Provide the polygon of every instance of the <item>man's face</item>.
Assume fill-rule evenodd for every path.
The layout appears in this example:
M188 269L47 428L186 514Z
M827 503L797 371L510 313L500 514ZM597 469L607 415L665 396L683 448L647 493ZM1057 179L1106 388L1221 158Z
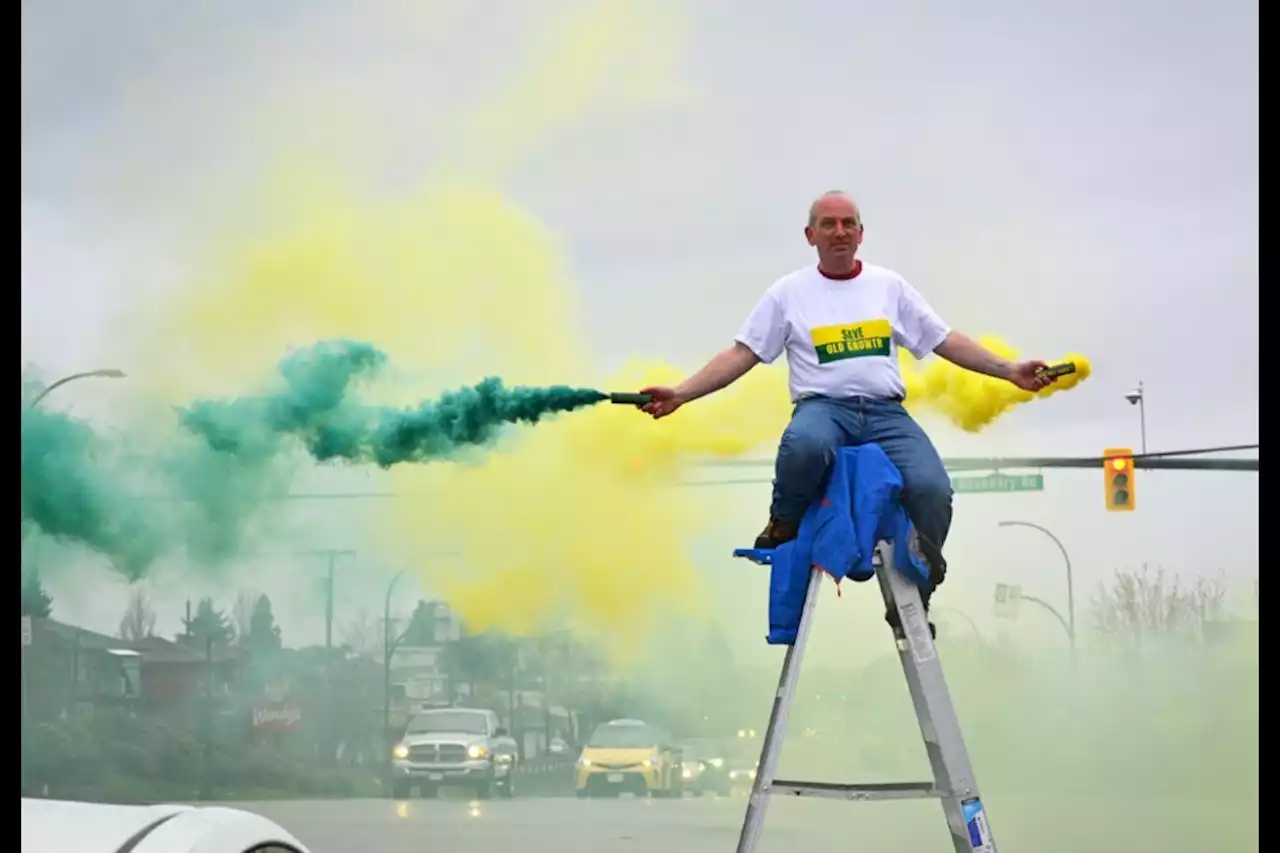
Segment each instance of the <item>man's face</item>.
M843 259L852 258L861 243L863 230L859 211L850 199L837 196L820 200L814 211L813 223L804 229L808 242L817 249L820 259Z

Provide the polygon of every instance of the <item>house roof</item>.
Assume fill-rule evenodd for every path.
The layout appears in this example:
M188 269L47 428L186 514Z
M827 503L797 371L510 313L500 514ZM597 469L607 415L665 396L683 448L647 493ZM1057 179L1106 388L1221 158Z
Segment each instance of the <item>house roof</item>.
M126 644L140 652L144 663L203 663L207 660L205 650L191 647L159 637L152 636ZM219 644L212 646L212 660L219 663L239 657L238 650Z
M58 645L77 646L82 649L94 649L105 650L111 648L130 648L131 644L123 640L51 619L37 619L32 619L32 636L33 644L52 641Z
M82 650L110 652L136 652L143 663L201 663L206 661L204 650L188 647L161 637L153 636L134 641L128 641L51 619L32 619L33 644L51 643L67 648L77 647ZM213 661L222 662L237 657L237 650L216 644L213 649Z

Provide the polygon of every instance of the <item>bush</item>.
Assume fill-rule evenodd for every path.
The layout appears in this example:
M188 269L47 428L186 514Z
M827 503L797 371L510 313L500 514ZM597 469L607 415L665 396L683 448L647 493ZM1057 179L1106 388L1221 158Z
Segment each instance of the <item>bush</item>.
M152 779L135 777L130 775L113 773L106 776L90 791L85 791L85 798L107 803L126 804L147 804L174 800L172 790L158 784Z
M237 743L218 745L210 754L210 769L213 785L233 788L254 787L288 790L292 788L298 771L295 762L278 750L262 745Z
M98 742L79 720L70 720L34 724L28 728L24 751L29 784L37 790L45 783L53 787L77 786L97 783L105 773L105 764Z
M103 744L103 759L107 765L109 774L120 774L145 779L157 779L159 775L159 760L156 752L143 745L127 741L108 741Z
M156 739L157 775L160 780L170 784L194 786L198 783L203 759L203 744L189 732L167 726Z

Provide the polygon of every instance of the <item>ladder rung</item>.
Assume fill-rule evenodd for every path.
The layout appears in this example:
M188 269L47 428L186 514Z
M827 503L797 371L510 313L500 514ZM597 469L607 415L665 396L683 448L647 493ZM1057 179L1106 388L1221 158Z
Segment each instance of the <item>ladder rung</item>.
M820 797L859 801L902 799L943 798L947 794L928 782L881 783L855 784L775 780L767 790L769 794L780 795Z

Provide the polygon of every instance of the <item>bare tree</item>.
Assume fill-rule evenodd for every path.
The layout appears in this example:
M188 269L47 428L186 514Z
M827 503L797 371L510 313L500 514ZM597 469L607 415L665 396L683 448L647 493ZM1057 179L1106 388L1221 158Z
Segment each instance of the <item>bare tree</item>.
M362 608L354 619L342 626L339 643L357 654L372 659L381 660L384 644L383 627L380 620L372 616L367 609Z
M1151 573L1145 564L1140 571L1116 571L1114 581L1109 587L1100 584L1092 603L1095 627L1102 633L1118 639L1131 639L1159 635L1200 638L1205 623L1223 617L1226 589L1222 571L1211 577L1199 576L1190 586L1184 586L1178 576L1167 574L1162 567Z
M235 642L239 645L244 645L250 633L253 611L261 594L253 590L246 589L239 592L232 608L231 616L235 631Z
M130 593L129 601L118 631L120 638L129 641L138 641L152 636L156 620L156 615L147 598L144 590L140 585L135 585Z

